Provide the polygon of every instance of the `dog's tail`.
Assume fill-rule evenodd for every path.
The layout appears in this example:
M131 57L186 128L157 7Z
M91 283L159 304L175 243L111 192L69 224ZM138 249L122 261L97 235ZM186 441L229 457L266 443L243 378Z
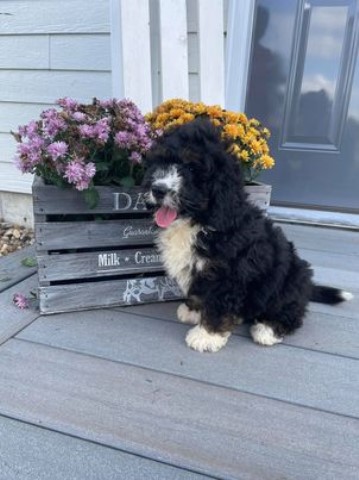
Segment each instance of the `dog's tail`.
M314 302L323 303L333 305L346 301L353 299L353 294L349 292L336 288L332 287L317 285L313 285L313 287L311 295L310 300Z

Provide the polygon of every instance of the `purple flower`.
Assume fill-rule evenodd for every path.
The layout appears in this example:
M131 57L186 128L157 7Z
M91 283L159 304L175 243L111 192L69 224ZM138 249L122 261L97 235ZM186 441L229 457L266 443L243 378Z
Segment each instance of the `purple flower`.
M134 162L135 163L140 163L142 158L140 154L137 152L132 152L130 156L130 160Z
M81 180L85 173L83 164L81 161L77 160L78 161L72 161L68 163L65 169L64 177L68 180L69 183L71 183L75 184Z
M96 167L94 163L93 162L89 162L85 167L85 174L87 178L91 179L95 176L96 172Z
M48 136L53 137L57 135L60 131L66 130L66 123L63 118L59 116L59 112L53 108L42 112L41 117L43 120L43 127L44 131Z
M132 140L132 135L130 132L124 131L119 131L115 136L115 141L120 148L130 148L130 147Z
M15 293L13 297L13 301L14 305L21 309L25 309L29 307L29 301L23 294L19 293Z
M77 121L84 121L86 117L86 116L83 112L79 112L77 111L72 114L72 118Z
M92 125L84 124L86 125L82 125L79 127L79 131L82 137L93 138L95 135L94 128Z
M99 120L94 127L94 131L96 136L100 141L105 143L108 139L110 131L110 129L109 122L107 118L102 118L104 119Z
M65 156L68 151L68 146L65 142L61 141L56 142L52 143L47 147L47 151L53 159L53 160L57 160L60 157Z
M67 164L65 171L64 176L70 184L74 184L76 189L81 191L88 188L90 183L92 179L96 173L96 167L94 163L90 162L86 164L84 163L83 159L77 159L77 161L72 161Z
M151 146L155 136L150 127L135 104L127 99L94 100L91 104L81 104L70 98L65 97L56 102L62 109L49 108L40 115L40 120L31 122L27 125L19 127L19 134L14 136L19 142L15 159L16 166L24 173L30 172L41 176L52 183L62 179L78 190L84 190L98 180L107 183L118 180L118 171L126 171L128 167L141 162L142 156ZM107 163L107 168L103 168L102 174L97 177L96 163L92 159L101 164Z
M78 102L75 100L68 97L63 97L65 98L58 99L55 103L67 110L76 110L78 107Z

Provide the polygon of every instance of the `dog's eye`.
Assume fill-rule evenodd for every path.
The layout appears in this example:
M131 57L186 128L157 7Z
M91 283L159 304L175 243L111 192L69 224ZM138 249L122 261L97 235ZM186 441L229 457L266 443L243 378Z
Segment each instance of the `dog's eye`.
M187 164L186 168L187 170L187 171L191 172L195 172L195 167L191 164Z

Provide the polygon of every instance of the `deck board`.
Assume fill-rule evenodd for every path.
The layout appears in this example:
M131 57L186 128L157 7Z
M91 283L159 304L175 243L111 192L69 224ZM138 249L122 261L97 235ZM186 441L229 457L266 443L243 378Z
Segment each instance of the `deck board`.
M359 469L359 427L349 418L300 407L158 372L17 340L11 340L0 348L0 413L46 427L168 463L225 479L258 480L272 480L276 478L304 479L333 478L356 479Z
M35 267L27 267L22 264L23 259L29 258L35 259L35 246L30 246L20 250L12 253L4 257L0 257L0 293L34 274L38 268Z
M13 336L28 325L39 316L39 312L33 308L29 309L21 310L14 305L13 304L13 297L15 293L21 293L27 297L30 296L30 291L36 290L37 284L37 275L33 275L26 279L19 284L15 285L0 294L0 345Z
M213 478L197 474L143 458L66 435L7 418L0 417L0 441L1 445L0 466L1 478L5 480L62 480L66 479L107 480L138 480L142 478L161 480L202 480Z
M123 313L99 311L96 316L89 317L85 314L78 314L76 322L64 314L49 319L41 318L16 337L65 349L97 355L104 358L162 371L231 388L345 415L359 417L359 360L350 358L342 358L318 352L281 345L270 348L258 346L246 337L232 336L225 349L215 354L201 354L188 349L184 341L188 326L147 318L138 317Z
M286 224L282 223L280 226L288 238L293 241L297 248L311 249L326 252L341 253L359 256L359 231L342 230L335 228L325 228L301 225Z
M354 318L346 316L346 312L340 308L328 307L329 313L323 313L319 311L315 311L315 304L310 304L310 310L306 316L304 322L303 327L295 332L295 334L284 337L283 344L329 353L356 358L359 358L358 333L358 315ZM179 302L169 302L160 309L154 304L145 305L114 309L116 311L122 311L127 314L135 315L141 317L147 317L160 319L168 321L178 322L176 312ZM235 328L234 335L249 336L249 329L247 325L242 325ZM323 307L319 304L319 308Z
M37 286L37 277L25 268L26 280L17 271L19 261L13 256L10 274L15 278L15 285L1 281L0 310L0 478L23 480L70 478L89 479L110 478L186 479L209 478L247 480L358 479L359 472L359 232L284 224L283 229L296 245L300 254L312 263L317 282L350 290L355 294L354 300L335 307L312 303L302 329L273 348L258 347L250 340L248 326L238 326L225 349L215 354L200 354L187 348L184 339L188 327L176 321L177 302L54 315L46 318L33 308L22 311L11 305L14 292L27 294Z

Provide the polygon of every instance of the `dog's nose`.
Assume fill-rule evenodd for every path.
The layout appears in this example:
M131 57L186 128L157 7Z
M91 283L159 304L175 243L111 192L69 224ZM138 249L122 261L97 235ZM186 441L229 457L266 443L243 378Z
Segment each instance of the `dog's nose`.
M166 194L168 190L166 186L158 184L159 185L153 185L152 188L152 193L155 198L161 200L159 199L163 199Z

